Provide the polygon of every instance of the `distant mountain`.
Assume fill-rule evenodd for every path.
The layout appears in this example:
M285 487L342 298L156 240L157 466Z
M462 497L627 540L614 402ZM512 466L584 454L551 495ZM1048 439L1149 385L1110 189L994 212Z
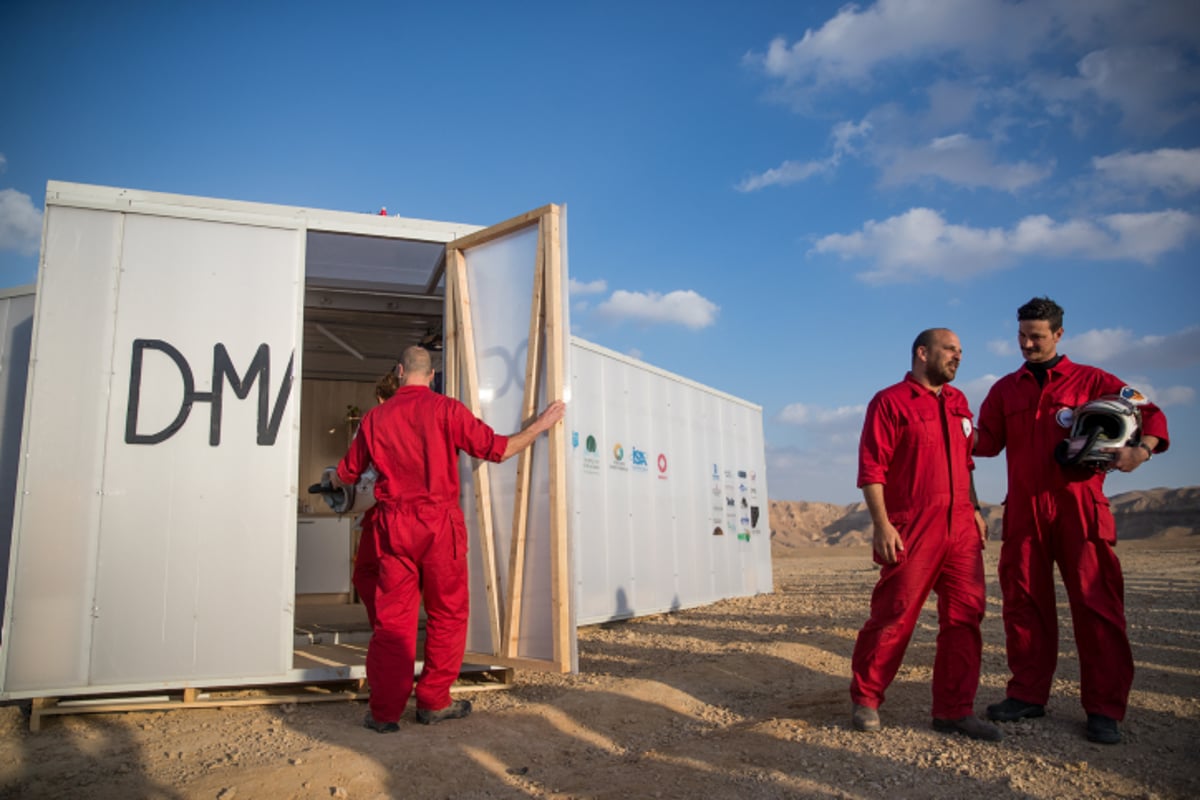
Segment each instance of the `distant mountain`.
M870 544L872 536L870 517L863 502L841 505L817 502L771 500L769 504L769 517L773 547L785 550L804 547L844 546ZM1128 540L1160 537L1184 538L1200 534L1200 487L1160 488L1122 493L1109 498L1120 539ZM989 526L990 539L1000 539L1002 525L1003 506L984 503L984 514Z

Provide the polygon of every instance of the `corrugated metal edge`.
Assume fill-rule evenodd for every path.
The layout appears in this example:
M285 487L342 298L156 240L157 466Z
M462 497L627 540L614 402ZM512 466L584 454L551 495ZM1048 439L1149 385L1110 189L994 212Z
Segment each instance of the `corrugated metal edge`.
M36 289L36 283L23 286L0 289L0 299L8 299L25 296L31 296L35 295Z
M443 243L474 233L484 227L470 224L317 209L148 191L50 180L46 184L46 205L53 205L224 221L319 231L345 233Z

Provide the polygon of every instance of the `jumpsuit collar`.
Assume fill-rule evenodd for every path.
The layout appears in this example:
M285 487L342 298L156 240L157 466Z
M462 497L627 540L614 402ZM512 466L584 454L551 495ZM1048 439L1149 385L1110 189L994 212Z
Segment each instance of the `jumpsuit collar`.
M1043 370L1044 380L1040 380L1036 370L1024 362L1018 372L1022 379L1032 379L1041 386L1052 381L1056 376L1060 376L1069 371L1073 364L1065 354L1059 354L1050 365Z
M943 385L942 391L938 391L930 389L916 380L911 371L908 371L905 376L905 380L909 385L915 395L925 394L937 398L942 397L948 385Z

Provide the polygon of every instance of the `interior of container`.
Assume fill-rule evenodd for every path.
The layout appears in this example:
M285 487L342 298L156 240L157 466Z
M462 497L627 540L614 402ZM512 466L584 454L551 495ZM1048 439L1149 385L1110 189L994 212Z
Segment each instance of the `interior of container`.
M295 669L317 669L334 661L353 664L363 657L370 632L365 610L351 582L361 514L337 515L320 495L310 494L307 489L344 455L363 414L376 404L376 384L395 368L404 348L418 343L431 350L436 371L441 372L444 247L442 243L309 230L306 244L303 352L299 377L300 421L296 560Z

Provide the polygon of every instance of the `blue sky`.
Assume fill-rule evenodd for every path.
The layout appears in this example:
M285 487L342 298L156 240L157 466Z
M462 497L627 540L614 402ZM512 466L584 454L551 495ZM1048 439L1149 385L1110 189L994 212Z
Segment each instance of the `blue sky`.
M762 405L772 498L854 502L856 446L864 408L875 391L903 377L913 336L924 327L951 326L966 351L957 381L976 409L993 380L1019 366L1014 309L1035 295L1050 295L1067 309L1062 352L1115 373L1157 399L1170 419L1173 449L1132 474L1110 477L1109 491L1199 484L1200 370L1200 17L1189 2L1105 0L887 0L850 6L837 2L581 3L68 3L8 1L0 5L0 287L34 282L47 179L253 201L489 224L552 201L568 205L573 333ZM1003 458L979 462L982 499L997 503L1004 497Z

